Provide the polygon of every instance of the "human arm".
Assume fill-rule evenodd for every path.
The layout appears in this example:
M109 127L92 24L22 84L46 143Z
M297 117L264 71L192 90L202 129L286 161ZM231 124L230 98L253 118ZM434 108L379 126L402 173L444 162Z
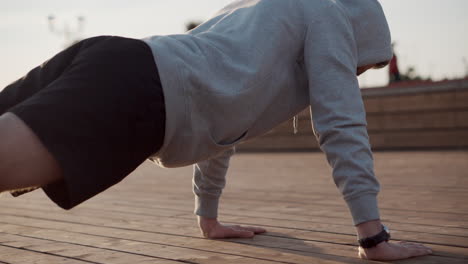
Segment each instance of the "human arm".
M379 183L374 175L373 166L373 158L368 137L365 111L356 75L357 65L357 51L352 33L351 26L337 16L336 25L329 25L324 22L315 24L309 27L305 39L304 62L309 82L309 93L314 134L333 171L333 179L348 205L355 225L374 220L380 219L377 201L377 195L380 189Z
M217 220L219 199L226 184L226 176L231 156L235 153L235 149L232 148L210 159L198 163L194 165L194 171L192 184L195 197L195 211L200 229L204 237L213 239L220 238L252 237L256 234L265 232L264 228L227 225L222 224Z
M372 154L367 133L365 112L355 70L358 66L358 54L352 27L343 16L337 15L326 21L318 21L309 25L305 38L304 55L304 64L309 81L309 92L314 132L321 148L326 155L328 161L333 170L333 179L344 197L352 216L359 238L371 237L379 233L382 229L378 207L377 196L380 188L377 180L374 175ZM377 260L394 260L430 254L430 249L418 244L410 243L401 243L383 242L369 249L359 248L359 257Z

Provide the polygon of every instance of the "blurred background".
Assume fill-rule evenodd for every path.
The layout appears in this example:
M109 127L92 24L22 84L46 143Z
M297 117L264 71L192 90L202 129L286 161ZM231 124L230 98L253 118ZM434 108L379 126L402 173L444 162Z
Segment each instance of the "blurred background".
M391 65L379 70L368 71L359 78L362 90L367 113L369 133L373 149L468 148L468 17L468 0L381 0L392 32L396 58ZM116 35L138 38L154 35L179 34L207 19L232 0L140 0L136 1L122 0L82 0L78 1L60 0L0 0L0 90L64 48L77 40L98 35ZM299 117L299 133L293 135L291 122L287 122L265 136L240 148L246 150L317 150L317 146L310 128L310 119L308 111L304 111Z
M118 35L137 38L153 35L184 33L187 23L203 21L232 0L201 0L197 1L185 0L141 0L137 1L119 0L82 0L78 1L60 0L0 0L0 60L0 89L23 75L30 69L52 56L72 40L100 35ZM414 78L438 80L461 78L468 75L468 36L466 32L468 25L468 17L465 12L468 8L468 0L381 0L389 22L396 45L395 52L398 56L398 63L401 74L409 74ZM381 86L388 84L388 74L387 69L367 73L360 78L361 87Z

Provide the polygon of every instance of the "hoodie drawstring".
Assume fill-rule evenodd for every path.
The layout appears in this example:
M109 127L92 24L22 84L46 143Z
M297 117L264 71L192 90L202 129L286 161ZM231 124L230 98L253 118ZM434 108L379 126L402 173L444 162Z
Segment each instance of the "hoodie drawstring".
M298 119L299 119L298 115L295 115L293 119L293 124L294 134L297 134L298 132Z

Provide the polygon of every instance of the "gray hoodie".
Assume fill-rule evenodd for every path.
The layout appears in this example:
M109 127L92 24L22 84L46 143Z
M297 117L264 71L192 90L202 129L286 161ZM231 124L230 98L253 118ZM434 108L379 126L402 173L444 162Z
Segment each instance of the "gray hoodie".
M373 171L373 160L367 134L365 112L356 75L356 67L387 61L392 57L390 33L384 14L377 0L243 0L233 2L200 26L186 34L148 37L143 40L151 47L161 78L166 104L166 132L163 146L151 159L163 167L176 167L194 164L194 192L196 196L196 214L208 217L216 217L218 204L233 148L237 144L261 135L310 106L314 132L320 145L333 169L333 178L349 207L355 224L379 218L376 196L380 188Z

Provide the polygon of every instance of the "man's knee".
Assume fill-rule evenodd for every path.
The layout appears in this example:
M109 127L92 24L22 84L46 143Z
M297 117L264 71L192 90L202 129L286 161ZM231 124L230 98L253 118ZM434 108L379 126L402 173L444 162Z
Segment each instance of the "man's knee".
M34 133L22 120L12 113L6 113L0 116L0 191L36 186L42 186L58 179L61 175L60 169L57 162Z

